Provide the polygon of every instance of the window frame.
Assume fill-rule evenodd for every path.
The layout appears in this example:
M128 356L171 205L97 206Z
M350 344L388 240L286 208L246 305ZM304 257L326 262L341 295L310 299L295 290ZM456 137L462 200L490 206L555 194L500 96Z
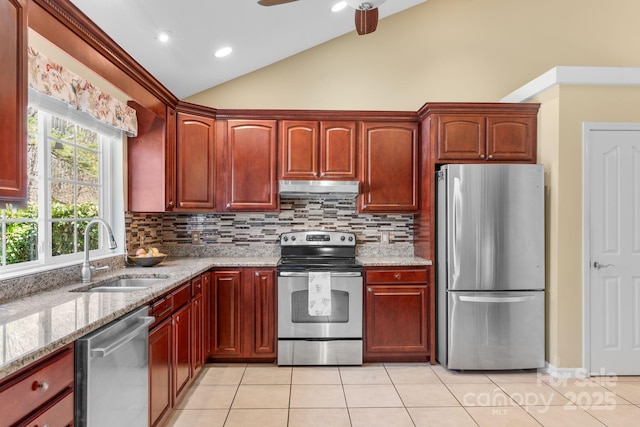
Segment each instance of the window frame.
M87 126L87 119L76 120L72 117L67 117L39 105L31 106L38 113L38 128L36 135L38 142L37 172L38 218L34 220L0 218L0 228L3 259L0 259L0 280L39 272L66 266L81 264L84 259L84 250L71 253L54 256L52 249L53 223L58 222L52 217L51 206L52 182L57 182L52 176L51 151L50 146L51 140L50 129L51 117L56 117L98 134L98 180L96 185L100 187L98 201L98 217L104 220L113 227L116 240L119 244L117 249L113 250L108 249L107 237L103 227L98 227L99 239L99 248L90 250L91 260L111 257L124 253L124 245L119 242L124 242L124 212L121 201L124 194L123 180L124 168L123 151L124 133L120 131L108 135L99 128ZM2 265L6 260L6 224L12 222L36 222L38 231L37 242L38 259L9 265ZM74 162L74 180L69 182L75 185L86 184L77 179L77 160ZM74 130L74 140L71 144L76 147L73 156L77 159L77 147L86 148L77 144L77 131ZM76 226L86 221L75 213L72 221ZM84 233L77 232L74 238L79 240L84 238ZM14 207L8 204L6 210ZM35 177L29 176L29 181Z

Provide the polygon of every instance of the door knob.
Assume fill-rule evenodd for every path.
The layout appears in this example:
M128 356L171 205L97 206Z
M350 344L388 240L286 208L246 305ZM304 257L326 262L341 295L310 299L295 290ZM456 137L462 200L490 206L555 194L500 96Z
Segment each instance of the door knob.
M595 269L601 269L613 266L613 264L602 264L597 261L594 261L593 264L592 264Z

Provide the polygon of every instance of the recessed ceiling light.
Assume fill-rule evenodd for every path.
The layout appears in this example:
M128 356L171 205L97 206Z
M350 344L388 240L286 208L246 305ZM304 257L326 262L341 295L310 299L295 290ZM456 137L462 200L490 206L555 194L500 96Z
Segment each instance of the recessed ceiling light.
M334 12L338 12L344 9L347 5L346 1L340 1L332 6L331 11Z
M158 41L159 41L162 43L167 43L170 41L171 37L171 32L169 31L161 31L159 32L158 32L156 37Z
M219 58L220 58L224 57L228 55L232 52L232 48L228 46L219 49L216 51L215 51L214 55Z

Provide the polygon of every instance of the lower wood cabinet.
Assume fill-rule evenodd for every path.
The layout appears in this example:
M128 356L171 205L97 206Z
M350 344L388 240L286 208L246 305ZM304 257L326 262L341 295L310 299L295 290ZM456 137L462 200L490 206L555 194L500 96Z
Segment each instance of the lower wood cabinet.
M252 360L273 361L276 357L276 295L275 268L239 268L214 271L211 274L211 283L209 292L210 304L208 321L210 325L210 341L209 358L216 360Z
M11 375L0 382L0 425L4 425L72 426L74 422L74 345L70 344Z
M204 317L203 298L205 290L204 284L208 283L209 273L204 273L185 283L169 294L154 301L150 308L150 315L156 319L150 328L149 337L149 426L161 425L169 413L171 408L175 406L204 363Z
M365 268L365 305L364 362L387 361L427 361L430 353L429 310L430 295L426 268Z
M171 337L172 333L171 318L167 318L152 329L149 334L149 349L148 353L149 363L149 398L150 426L157 425L162 418L167 414L172 405L172 391L171 393L172 373L171 361L172 355L172 344Z

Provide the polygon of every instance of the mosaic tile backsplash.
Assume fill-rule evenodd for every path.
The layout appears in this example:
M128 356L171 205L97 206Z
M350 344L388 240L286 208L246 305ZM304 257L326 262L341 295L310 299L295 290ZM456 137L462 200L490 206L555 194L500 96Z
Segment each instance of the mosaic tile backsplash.
M163 251L175 256L279 256L278 238L281 233L296 230L315 230L350 231L356 233L359 256L413 256L413 215L370 215L356 213L356 200L290 199L281 199L281 211L276 213L250 213L184 214L173 213L153 214L126 213L127 245L129 250L142 246L160 246ZM193 231L200 232L202 245L191 244ZM388 234L389 244L381 243L382 233Z

